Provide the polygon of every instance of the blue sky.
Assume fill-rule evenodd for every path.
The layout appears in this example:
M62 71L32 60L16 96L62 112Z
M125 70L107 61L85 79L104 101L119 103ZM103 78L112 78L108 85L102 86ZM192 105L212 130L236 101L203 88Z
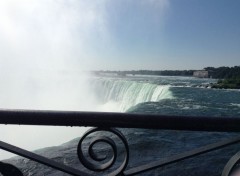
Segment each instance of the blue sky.
M114 17L109 20L111 24L111 30L116 39L117 50L116 55L120 55L117 52L124 53L120 61L115 61L120 65L124 65L124 62L129 63L128 68L167 69L200 69L207 66L228 66L239 65L240 61L240 13L239 9L240 5L240 1L212 0L208 1L196 0L174 0L170 1L165 1L165 4L158 7L151 3L143 6L133 3L128 4L127 9L124 9L124 5L112 6L114 13L110 10L109 15ZM117 14L116 17L112 14Z
M194 68L199 68L197 64L203 67L208 65L215 66L239 65L240 57L239 51L240 47L240 21L239 23L240 15L239 10L240 2L231 0L230 1L222 0L196 1L198 0L186 1L184 0L180 1L174 0L176 1L171 1L171 5L165 25L165 33L164 31L166 46L167 56L174 57L178 62L180 67L184 67L184 65Z
M149 69L159 70L166 69L201 69L207 66L229 66L240 65L240 1L236 0L143 0L136 1L132 0L95 0L91 1L77 0L54 0L50 1L44 0L38 0L34 1L26 0L21 1L21 3L16 0L0 0L0 46L1 50L0 55L1 69L9 70L14 69L19 69L19 65L25 69L86 70L116 70Z

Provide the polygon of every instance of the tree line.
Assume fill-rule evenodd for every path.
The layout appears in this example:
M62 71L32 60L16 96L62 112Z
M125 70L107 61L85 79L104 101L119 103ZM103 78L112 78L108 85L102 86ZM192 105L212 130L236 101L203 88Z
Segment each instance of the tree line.
M192 76L194 71L195 70L160 70L162 71L156 70L133 70L129 71L95 71L94 73L98 74L101 73L110 73L112 74L123 75L121 76L129 74L134 75L151 75L168 76Z
M207 70L211 76L212 78L216 78L219 79L217 83L212 86L212 88L229 89L240 89L240 66L236 66L232 67L218 67L220 68L208 67L204 69Z
M170 76L193 76L193 72L197 70L132 70L130 71L94 71L95 74L103 73L107 73L120 75L123 76L128 74L135 75L151 75ZM222 66L224 67L217 67L219 68L211 67L207 67L203 69L207 71L208 71L209 76L210 78L221 79L240 78L240 66L228 67Z
M220 67L216 68L212 67L207 67L203 69L207 71L209 72L209 76L212 78L219 79L234 79L239 78L240 80L240 66L236 66L232 67Z

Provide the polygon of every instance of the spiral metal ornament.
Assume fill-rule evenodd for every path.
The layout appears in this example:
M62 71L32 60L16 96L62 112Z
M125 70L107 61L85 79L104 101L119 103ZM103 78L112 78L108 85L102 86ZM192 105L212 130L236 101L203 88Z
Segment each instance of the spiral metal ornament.
M223 172L222 171L222 176L235 176L239 174L240 172L240 152L239 152L235 154L228 162L225 166ZM237 174L236 172L237 170Z
M4 176L23 176L23 173L16 167L10 164L5 163L1 162L0 163L0 173Z
M110 128L105 129L101 128L92 128L85 133L79 141L77 151L79 159L84 166L89 169L89 170L98 172L105 171L111 168L116 162L117 157L118 153L117 146L114 140L107 136L97 136L92 138L90 144L88 147L88 154L90 159L87 159L86 155L84 155L83 148L83 142L86 137L93 133L98 132L106 132L113 134L118 137L121 141L124 147L123 157L124 157L122 162L119 167L112 172L107 174L107 175L112 176L118 175L124 171L128 163L129 157L129 149L128 144L126 139L122 134L121 132L116 129ZM94 146L99 143L103 143L109 146L110 146L111 152L110 159L106 156L108 155L102 156L98 156L94 151ZM92 161L89 160L91 159Z

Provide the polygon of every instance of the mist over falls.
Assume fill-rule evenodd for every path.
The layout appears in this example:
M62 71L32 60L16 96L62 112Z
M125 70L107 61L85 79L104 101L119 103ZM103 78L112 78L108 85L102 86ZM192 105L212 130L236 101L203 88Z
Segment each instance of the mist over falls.
M47 110L59 110L82 111L101 111L124 112L133 106L146 101L157 101L164 98L171 98L171 93L169 90L169 86L162 86L146 82L140 82L132 80L123 80L115 78L104 78L92 77L85 73L81 72L46 72L37 70L35 75L34 71L32 74L8 74L6 83L0 87L1 96L0 100L1 108L9 109L24 109ZM48 146L58 145L81 135L87 129L85 128L51 127L21 126L2 125L0 129L2 136L1 140L2 140L26 149L31 150ZM2 158L7 158L12 155L4 154L1 150L0 154ZM29 141L36 141L33 143Z
M126 3L122 1L115 2L106 0L100 1L71 0L73 1L57 0L52 1L44 0L37 0L33 1L25 0L20 1L12 0L1 0L0 6L0 107L4 109L68 110L81 111L97 111L112 110L120 112L122 109L116 109L115 106L106 108L102 106L108 102L97 95L100 95L99 89L93 89L84 71L110 68L115 69L123 68L125 64L124 58L129 58L130 53L119 45L119 34L125 34L118 31L119 25L125 27L126 32L137 25L139 30L151 26L151 29L160 28L162 23L158 25L153 21L149 21L148 25L145 24L146 20L142 20L144 16L155 17L158 21L162 18L164 10L168 5L167 0L156 2L151 1L147 2L143 1L139 4L136 2L131 2L127 3L130 9L126 9ZM83 132L82 128L21 126L1 125L0 131L2 140L26 149L31 150L48 146L58 145L73 138L81 136ZM124 16L126 10L132 13L140 12L136 17L142 21L140 24L132 23L135 19ZM142 7L147 9L142 13L141 11ZM121 25L126 23L127 18L129 26L127 25ZM152 31L146 34L151 37ZM153 16L148 12L154 12ZM141 66L133 63L136 67ZM133 36L135 32L129 34ZM126 41L130 41L128 36ZM6 156L1 153L1 157ZM120 38L123 39L126 37L122 36ZM116 22L122 22L117 25ZM116 102L119 103L120 99Z
M103 111L157 114L170 115L223 116L231 115L232 116L239 116L239 95L239 91L207 89L205 85L215 81L211 79L199 79L191 77L128 76L123 77L113 76L96 76L84 74L81 72L72 72L50 73L39 72L28 76L19 75L12 78L9 74L8 83L12 83L11 90L8 85L1 86L1 91L10 93L8 94L2 94L1 103L7 105L3 108L27 108L36 109L59 110L94 111ZM28 126L16 126L2 125L0 129L3 141L10 143L29 150L33 150L49 146L59 145L74 138L79 137L86 131L86 128L52 127ZM10 155L4 155L1 151L0 156L7 159Z
M169 85L160 85L144 81L139 81L132 79L124 79L101 77L93 77L83 73L66 73L68 72L60 73L42 73L38 72L37 74L27 75L20 75L8 78L8 84L0 87L1 92L9 92L1 95L0 103L2 108L23 109L55 110L93 111L124 112L133 106L145 102L157 102L163 99L173 98Z

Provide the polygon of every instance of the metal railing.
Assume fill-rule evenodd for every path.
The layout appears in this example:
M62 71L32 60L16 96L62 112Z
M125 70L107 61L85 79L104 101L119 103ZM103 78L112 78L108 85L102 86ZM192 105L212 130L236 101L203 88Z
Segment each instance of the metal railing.
M82 145L84 139L93 133L102 132L111 133L117 137L121 142L124 149L121 153L123 159L119 167L107 172L107 175L134 175L165 166L169 165L220 149L221 149L234 144L240 143L240 136L237 136L217 142L213 143L171 156L159 161L154 161L134 167L128 168L130 152L127 139L125 137L117 128L139 128L150 129L173 130L201 131L214 132L240 132L240 118L236 117L203 117L151 115L139 114L113 113L82 112L70 111L41 111L19 110L0 110L0 124L30 125L59 126L76 126L80 127L87 126L95 127L86 132L81 138L77 147L77 154L81 164L91 172L88 172L71 167L34 153L20 148L4 142L0 140L0 148L4 150L29 159L48 166L71 175L81 176L88 175L92 175L93 171L100 174L103 171L108 171L114 164L116 160L118 148L118 144L109 136L100 136L96 135L92 138L88 148L88 156L96 162L90 162L84 153ZM229 176L235 172L238 168L240 156L240 152L229 159L224 168L222 168L222 176ZM104 143L111 147L112 153L109 160L105 163L106 156L98 156L94 151L94 146L99 143ZM23 175L21 171L15 166L1 162L0 163L0 172L3 175ZM100 161L100 164L95 163Z

